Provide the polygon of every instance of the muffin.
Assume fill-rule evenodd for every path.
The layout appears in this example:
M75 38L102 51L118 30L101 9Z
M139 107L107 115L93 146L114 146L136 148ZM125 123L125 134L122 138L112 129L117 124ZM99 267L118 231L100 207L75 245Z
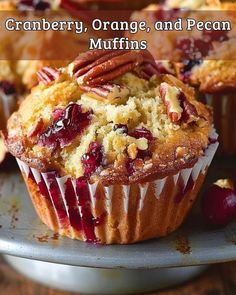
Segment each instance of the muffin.
M214 111L214 122L219 135L220 146L219 153L223 155L236 155L236 123L234 118L234 114L236 110L236 98L235 94L236 86L236 62L233 60L235 51L235 29L229 32L225 31L210 31L184 32L185 36L180 36L173 31L158 36L158 41L152 33L148 37L149 49L156 59L162 57L172 61L166 66L167 62L162 66L163 61L159 61L161 68L166 72L175 74L181 80L195 87L198 94L199 99L213 107ZM218 18L230 20L232 24L236 24L232 11L236 10L235 3L226 2L222 3L216 0L203 1L205 0L193 1L189 0L183 1L166 1L161 5L151 5L141 12L134 13L132 18L145 20L152 22L151 16L154 15L154 19L157 20L170 15L178 17L178 14L185 16L192 13L189 9L197 9L202 12L197 16L207 20L207 15L209 11L220 11ZM134 38L140 40L145 38L141 32ZM173 9L171 15L168 9Z
M180 226L193 204L204 180L209 165L218 146L217 136L212 129L212 112L210 108L195 100L194 90L173 76L160 74L152 56L148 51L106 50L95 50L80 54L77 59L66 67L59 70L44 67L38 74L40 83L21 104L18 110L9 119L4 137L9 150L17 159L36 211L43 222L60 235L89 242L107 244L127 244L167 235Z

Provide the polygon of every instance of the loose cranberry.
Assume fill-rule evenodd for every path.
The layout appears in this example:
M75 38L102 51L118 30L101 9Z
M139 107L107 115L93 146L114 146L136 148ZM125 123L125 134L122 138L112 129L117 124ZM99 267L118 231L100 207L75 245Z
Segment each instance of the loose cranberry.
M3 81L0 81L0 89L5 93L3 94L10 95L11 95L15 93L16 91L15 86L10 82L5 80L1 80Z
M114 131L119 130L123 133L126 134L128 134L128 129L127 125L121 124L115 124L113 128Z
M236 216L236 193L233 189L221 187L215 184L207 189L203 197L202 202L202 209L203 215L205 219L209 224L213 225L222 226L226 225L233 220Z
M206 37L207 40L211 42L213 41L217 41L221 42L226 41L229 39L228 35L228 31L221 31L213 30L207 31L209 30L204 30L203 32L203 36Z
M181 50L181 56L183 60L200 60L207 55L212 48L212 43L208 41L203 41L205 40L189 37L191 38L182 37L180 38L178 38L176 44L177 49Z
M132 132L129 132L129 136L131 136L137 139L142 138L146 138L148 141L152 141L154 139L152 133L148 130L146 128L143 127L141 128L134 129Z
M17 9L22 11L32 9L39 10L43 11L47 9L50 9L51 6L49 2L40 0L20 0L18 4L17 5Z
M83 112L81 106L75 103L70 103L63 112L61 116L50 126L48 128L44 133L39 136L39 141L42 145L47 146L54 149L61 147L62 148L70 144L73 139L78 135L82 133L85 128L89 125L91 118L92 111Z
M95 172L98 167L102 165L103 159L103 154L102 147L99 143L95 142L91 142L88 149L88 152L83 155L81 159L82 164L84 169L84 174L87 178L88 177L94 172Z

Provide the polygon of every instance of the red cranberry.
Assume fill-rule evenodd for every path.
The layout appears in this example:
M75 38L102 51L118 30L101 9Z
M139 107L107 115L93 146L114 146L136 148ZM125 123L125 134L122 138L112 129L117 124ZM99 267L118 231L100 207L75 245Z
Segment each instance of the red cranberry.
M170 21L175 19L179 16L180 10L181 9L176 8L172 9L168 9L168 10L161 8L158 9L158 10L153 13L154 22L155 21Z
M203 36L206 37L207 40L212 42L213 41L218 41L220 42L227 41L229 38L227 34L229 33L227 31L223 31L219 30L220 31L214 30L209 30L211 31L205 30L203 32Z
M56 148L63 147L70 144L73 139L78 135L82 133L85 128L89 125L91 118L91 111L83 112L81 106L75 103L70 103L56 121L50 126L48 128L44 133L40 135L39 141L42 145L50 147L54 149Z
M197 39L190 37L191 38L182 37L177 39L176 47L181 50L182 54L182 59L185 60L200 60L207 55L212 48L212 43L201 39Z
M135 171L134 164L134 160L133 160L129 158L128 158L126 162L126 168L128 175L132 175Z
M115 124L113 128L114 131L119 130L123 133L126 134L128 134L128 129L127 125L121 124Z
M3 81L0 81L0 89L5 93L3 94L10 95L11 95L15 93L16 91L15 86L10 82L5 80L1 80Z
M153 140L153 136L151 132L145 128L143 127L141 128L134 129L132 132L129 132L129 136L133 137L137 139L141 138L145 138L149 141L152 141Z
M202 202L202 209L203 215L205 219L209 224L214 225L222 226L226 225L233 220L236 216L236 193L233 189L221 187L215 184L207 189L203 197Z
M218 140L215 138L211 138L211 137L207 140L209 140L209 144L213 144L217 142Z
M32 9L39 10L43 11L50 8L51 6L49 2L40 0L20 0L18 4L17 5L17 9L20 10L27 10Z
M55 108L53 111L53 121L55 122L62 118L64 111L62 108Z
M95 172L98 167L102 165L103 159L103 154L102 147L99 143L95 142L91 142L89 146L88 152L83 155L81 159L82 164L84 169L84 174L87 178L88 177L94 172Z

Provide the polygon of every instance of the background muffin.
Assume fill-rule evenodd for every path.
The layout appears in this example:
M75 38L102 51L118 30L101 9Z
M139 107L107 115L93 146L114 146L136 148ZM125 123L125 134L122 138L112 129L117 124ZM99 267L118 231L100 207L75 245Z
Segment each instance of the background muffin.
M172 76L159 74L154 60L148 51L92 51L82 54L66 68L59 71L51 68L45 68L38 73L41 82L21 104L19 109L9 120L5 140L10 151L18 160L33 202L40 217L50 228L66 236L92 242L107 243L131 243L165 235L174 230L180 225L195 200L217 145L215 136L211 137L212 118L210 109L194 99L194 91Z
M234 114L236 110L235 85L236 62L232 59L235 53L235 33L233 29L231 32L223 31L184 32L184 36L180 36L173 31L158 35L158 42L156 42L157 38L152 34L149 35L148 40L149 48L156 59L165 58L174 62L169 62L168 66L161 61L159 63L163 72L174 73L183 81L195 87L199 92L199 98L213 107L214 111L214 120L216 128L219 133L220 147L219 151L223 154L230 155L236 154L236 138ZM235 3L215 1L212 1L167 1L162 5L151 5L141 12L133 15L133 19L146 19L152 22L150 15L153 15L155 20L161 19L168 16L168 10L166 13L164 9L173 8L184 8L197 9L201 12L198 18L207 19L208 11L221 11L221 13L216 17L229 20L235 24L234 16L229 12L236 9ZM176 14L176 18L179 12L183 16L188 16L192 12L187 10L175 11L171 11ZM141 32L135 39L144 39Z

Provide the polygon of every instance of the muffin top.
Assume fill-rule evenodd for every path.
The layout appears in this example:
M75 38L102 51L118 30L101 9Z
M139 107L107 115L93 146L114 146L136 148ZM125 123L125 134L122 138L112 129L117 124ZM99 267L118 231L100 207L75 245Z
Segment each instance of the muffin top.
M141 182L158 176L163 177L170 173L174 173L183 168L192 167L203 153L209 142L209 137L212 121L211 109L196 101L193 89L184 84L172 75L165 75L159 74L156 64L151 54L147 51L107 50L95 50L80 54L76 60L64 68L56 69L46 67L38 72L40 83L21 104L19 110L12 115L8 122L7 130L4 134L9 151L14 155L38 170L43 171L56 170L61 176L70 174L74 179L82 176L91 181L98 179L105 184L118 183Z
M205 21L212 18L212 13L209 17L209 11L221 11L214 20L230 20L233 25L233 31L184 31L181 36L174 31L167 32L158 35L158 42L154 41L157 39L151 34L147 35L150 50L156 60L162 58L172 61L165 71L169 72L170 67L174 68L175 74L181 80L199 88L202 92L211 93L217 93L223 91L228 91L235 90L236 86L236 60L234 60L235 50L235 17L231 12L236 10L236 3L226 2L221 3L219 0L197 0L199 1L189 0L182 1L176 0L166 1L160 5L151 5L142 11L133 13L132 20L144 19L149 22L154 20L150 17L152 13L155 21L161 20L171 16L167 9L173 9L173 18L180 16L188 18L190 16L199 20ZM135 35L135 39L143 39L142 32ZM196 10L201 12L196 17L193 17ZM193 9L193 11L187 9Z

